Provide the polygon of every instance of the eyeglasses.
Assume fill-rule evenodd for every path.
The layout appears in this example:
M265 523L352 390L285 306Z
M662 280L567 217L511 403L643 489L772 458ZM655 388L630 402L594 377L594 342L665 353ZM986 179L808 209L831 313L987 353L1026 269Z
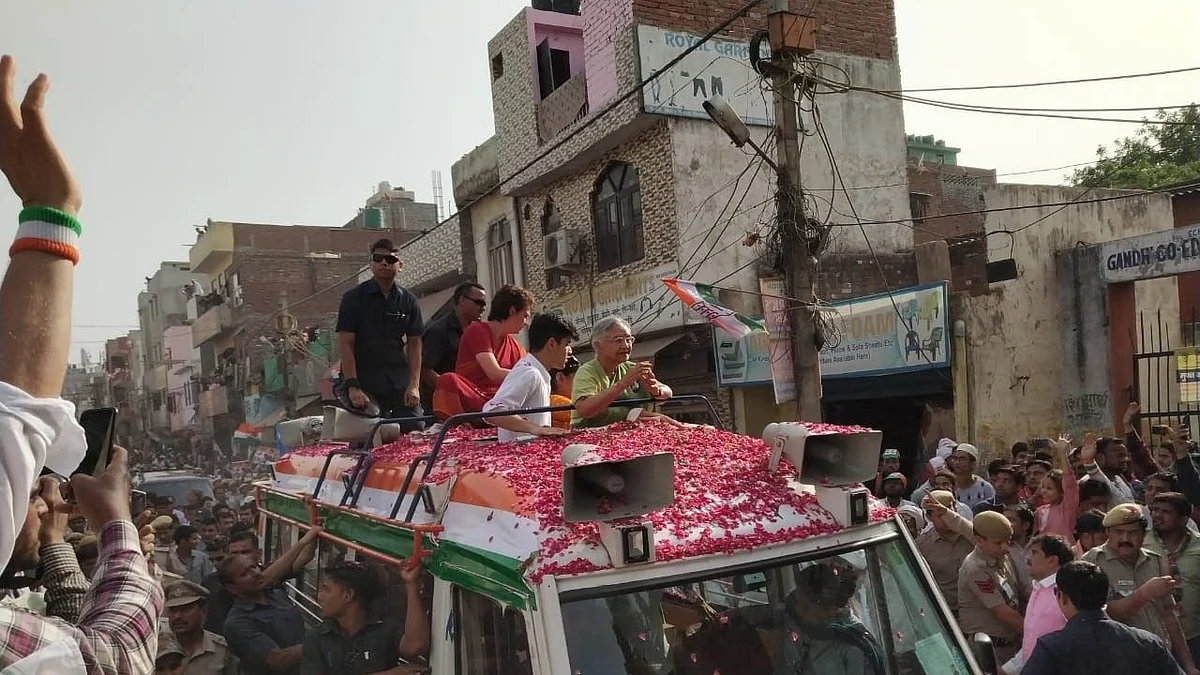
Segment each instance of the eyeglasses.
M397 264L401 261L397 256L390 254L377 254L372 254L371 260L375 263L385 263L391 265Z
M608 340L614 344L622 345L632 345L636 342L636 338L633 336L616 336Z

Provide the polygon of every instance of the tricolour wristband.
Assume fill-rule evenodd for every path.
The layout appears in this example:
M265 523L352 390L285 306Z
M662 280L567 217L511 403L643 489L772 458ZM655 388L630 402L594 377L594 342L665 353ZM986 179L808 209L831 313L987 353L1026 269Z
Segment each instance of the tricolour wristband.
M78 246L82 228L77 219L70 215L58 210L46 207L29 207L21 211L19 225L16 237L10 248L10 257L24 251L40 251L70 260L74 264L78 264L80 256Z

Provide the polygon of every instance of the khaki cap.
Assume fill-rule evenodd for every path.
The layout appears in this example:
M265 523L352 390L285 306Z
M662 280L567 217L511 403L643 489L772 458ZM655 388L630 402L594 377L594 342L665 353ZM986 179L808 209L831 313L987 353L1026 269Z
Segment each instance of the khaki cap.
M173 519L169 516L164 515L156 518L150 523L151 527L155 530L165 529L169 527L174 523Z
M1133 503L1124 503L1113 508L1105 515L1102 525L1107 528L1110 527L1116 527L1143 522L1144 518L1140 506Z
M158 648L156 656L156 661L166 656L174 654L186 657L186 653L176 638L173 633L164 630L159 632L158 641Z
M1007 517L1002 514L992 511L985 511L976 515L973 520L973 528L976 535L992 540L1009 540L1013 533L1013 528Z
M180 580L166 586L164 607L179 607L188 605L198 601L207 599L209 595L208 590L202 586L191 581Z
M927 495L947 508L955 508L955 497L953 493L943 490L934 490Z

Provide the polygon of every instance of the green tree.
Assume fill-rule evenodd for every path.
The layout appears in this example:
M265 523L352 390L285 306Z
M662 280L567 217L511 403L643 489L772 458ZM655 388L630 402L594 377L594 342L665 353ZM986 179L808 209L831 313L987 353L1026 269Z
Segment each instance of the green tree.
M1200 177L1200 106L1192 104L1186 107L1169 111L1160 109L1155 115L1156 120L1165 124L1147 121L1131 136L1115 141L1112 150L1102 145L1097 151L1098 160L1095 165L1075 171L1071 180L1076 186L1139 189L1152 189Z

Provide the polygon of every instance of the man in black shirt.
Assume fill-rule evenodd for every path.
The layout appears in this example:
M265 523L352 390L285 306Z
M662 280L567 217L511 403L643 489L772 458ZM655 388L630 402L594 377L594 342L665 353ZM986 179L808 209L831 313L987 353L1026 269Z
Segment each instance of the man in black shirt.
M1075 561L1062 566L1056 576L1056 594L1059 605L1068 621L1062 630L1042 636L1022 670L1022 675L1093 675L1097 673L1120 673L1124 675L1181 675L1185 672L1174 658L1166 642L1155 634L1114 621L1103 611L1109 596L1109 578L1099 566L1085 561Z
M345 378L351 403L360 408L367 406L367 392L377 400L383 417L415 417L421 415L419 386L422 360L422 340L423 322L416 296L396 282L396 276L402 266L397 247L388 239L382 239L372 244L370 265L373 278L347 291L342 298L338 313L337 330L342 374Z
M430 621L423 606L420 593L420 566L400 571L407 594L406 611L402 625L391 616L376 620L369 611L372 600L383 596L382 581L376 571L359 562L341 562L323 570L318 596L323 622L308 632L303 644L299 675L366 675L374 673L387 673L391 675L415 675L428 671L421 662L430 644Z
M480 319L487 305L485 289L477 282L465 282L456 287L452 300L452 311L427 325L423 334L422 383L422 403L426 410L432 410L432 397L438 376L455 370L459 345L465 327Z

